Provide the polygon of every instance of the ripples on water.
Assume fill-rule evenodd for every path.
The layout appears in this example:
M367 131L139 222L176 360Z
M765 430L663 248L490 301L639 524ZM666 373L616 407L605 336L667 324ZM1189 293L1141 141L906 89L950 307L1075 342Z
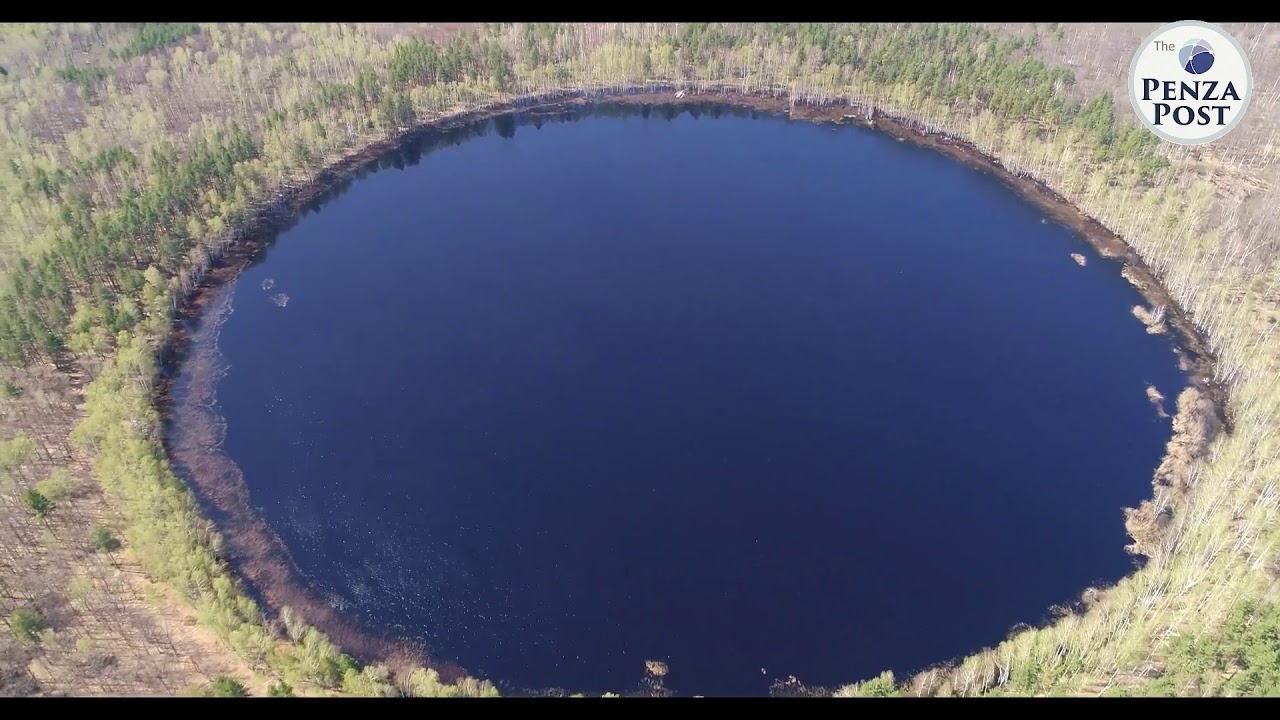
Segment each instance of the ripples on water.
M1183 381L1164 337L1148 335L1128 311L1139 299L1113 265L988 176L870 131L737 117L656 114L520 126L426 154L410 151L297 224L237 282L235 308L218 341L231 369L217 391L229 428L225 449L244 471L252 496L309 578L335 605L486 676L524 686L600 691L632 687L651 657L669 661L668 685L688 694L761 694L775 677L833 686L891 669L903 673L998 642L1017 622L1038 622L1050 606L1130 570L1120 509L1142 500L1170 429L1144 395L1148 382L1173 398Z

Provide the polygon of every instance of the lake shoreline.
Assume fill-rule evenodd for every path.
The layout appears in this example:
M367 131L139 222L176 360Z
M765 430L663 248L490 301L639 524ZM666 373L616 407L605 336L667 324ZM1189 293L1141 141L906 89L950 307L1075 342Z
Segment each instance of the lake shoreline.
M510 115L535 116L580 111L603 106L674 106L684 108L742 108L809 122L864 125L938 152L994 175L1056 220L1078 232L1101 256L1123 265L1128 279L1152 307L1165 307L1173 348L1196 388L1225 422L1226 389L1213 381L1214 358L1204 337L1163 288L1151 270L1125 242L1042 183L1009 170L968 143L949 136L917 129L912 122L842 104L800 104L769 94L678 93L674 89L606 92L512 101L422 124L345 156L244 225L190 291L180 298L175 322L160 352L162 371L153 400L166 421L165 448L225 537L228 563L273 618L287 605L328 636L344 651L365 662L385 662L395 670L421 663L438 669L447 680L465 673L460 667L433 660L422 647L372 634L328 604L302 577L283 544L252 506L242 475L220 447L226 423L216 411L216 385L224 369L216 347L216 332L230 310L234 281L244 269L262 257L278 235L314 203L361 174L380 159L415 140L472 126ZM183 368L192 370L192 389L179 399L174 396L175 382ZM171 424L184 424L185 441L174 444ZM648 684L644 694L662 694L661 682ZM503 690L520 694L553 694L557 691Z

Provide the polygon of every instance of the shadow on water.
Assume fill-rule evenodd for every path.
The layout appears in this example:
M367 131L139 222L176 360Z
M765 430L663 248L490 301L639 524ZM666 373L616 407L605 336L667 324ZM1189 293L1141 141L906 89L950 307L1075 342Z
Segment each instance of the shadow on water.
M785 112L775 112L705 100L695 100L686 102L675 101L655 104L614 104L607 102L566 108L517 110L456 127L441 129L429 126L411 132L403 137L397 146L341 174L326 169L317 173L314 180L322 189L292 214L276 225L268 235L258 241L247 267L252 267L266 260L266 252L279 237L295 227L305 218L321 211L324 207L345 194L357 183L382 170L403 170L417 166L435 150L446 147L458 147L473 139L494 135L507 139L514 139L519 128L541 129L546 124L574 123L590 117L645 118L656 117L670 122L686 114L695 118L706 116L713 119L724 117L757 119L770 118L794 122Z

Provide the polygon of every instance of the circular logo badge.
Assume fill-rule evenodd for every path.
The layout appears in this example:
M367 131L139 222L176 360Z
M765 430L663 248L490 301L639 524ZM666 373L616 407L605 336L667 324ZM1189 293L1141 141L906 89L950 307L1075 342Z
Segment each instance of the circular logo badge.
M1144 125L1161 138L1176 143L1190 145L1206 143L1222 137L1240 121L1248 105L1252 88L1252 74L1249 62L1240 44L1221 27L1198 21L1183 21L1163 26L1150 35L1134 55L1129 74L1129 89L1133 106Z

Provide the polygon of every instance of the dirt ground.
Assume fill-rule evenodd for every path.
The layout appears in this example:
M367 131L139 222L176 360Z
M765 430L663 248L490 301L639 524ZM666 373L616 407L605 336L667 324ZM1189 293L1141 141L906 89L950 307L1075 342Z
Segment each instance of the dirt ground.
M0 664L11 667L0 694L34 690L48 694L169 695L206 685L219 675L231 675L253 689L261 684L250 669L196 622L194 609L151 581L126 549L112 553L94 552L87 542L91 528L120 526L119 519L67 437L80 415L78 381L49 367L26 372L17 380L24 392L21 398L6 400L0 413L0 432L8 439L23 431L35 439L35 451L9 474L0 509L0 614L7 618L19 606L37 609L51 628L37 645L21 645L9 631L0 636ZM73 489L58 502L45 523L33 520L17 500L21 491L47 478L55 463L73 469Z

